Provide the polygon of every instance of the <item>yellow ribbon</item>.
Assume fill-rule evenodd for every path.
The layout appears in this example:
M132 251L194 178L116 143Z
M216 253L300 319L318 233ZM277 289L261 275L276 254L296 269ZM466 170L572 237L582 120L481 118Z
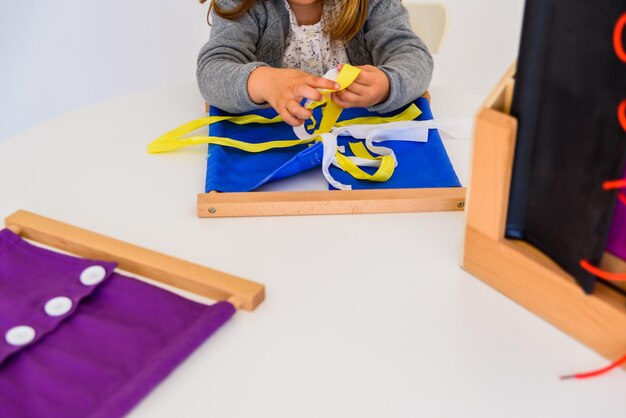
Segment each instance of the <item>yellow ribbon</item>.
M188 133L221 121L227 121L241 125L254 123L265 124L279 123L283 120L281 116L270 118L257 115L225 116L208 116L184 124L152 141L148 146L148 154L168 152L192 145L207 144L213 144L232 147L253 153L261 152L277 148L285 148L320 141L319 134L330 132L331 128L357 124L377 124L391 122L412 120L419 116L421 112L414 103L401 113L390 117L366 116L337 122L343 109L330 99L331 92L343 90L353 83L358 76L361 70L345 63L340 71L336 81L341 86L336 90L321 90L323 97L320 101L311 103L306 107L310 109L324 105L319 128L314 133L314 137L302 140L276 140L257 143L251 143L223 137L209 136L201 136L183 137ZM395 166L393 158L389 156L372 156L361 143L349 144L355 156L366 159L375 160L380 160L380 164L375 174L368 174L347 157L337 151L336 156L337 163L342 169L358 179L381 182L388 180L393 173Z
M340 87L336 90L329 90L325 89L320 91L322 93L323 97L322 101L313 103L307 107L311 109L323 104L327 104L322 110L322 118L320 122L320 127L315 132L315 134L328 133L335 125L343 109L333 101L330 98L330 94L334 92L343 90L350 86L356 79L362 70L350 65L345 64L340 71L336 80Z
M178 139L176 142L170 142L160 143L154 142L149 145L149 153L153 154L171 151L191 145L204 144L212 144L226 146L235 148L252 153L257 153L278 148L288 148L293 146L315 142L316 138L300 140L282 140L268 141L257 143L251 143L230 138L213 136L196 136Z
M420 116L423 112L413 103L401 112L393 116L386 117L376 116L371 116L359 117L345 120L335 123L334 127L341 127L350 125L365 124L378 124L413 120Z
M370 159L381 159L381 163L376 172L372 174L367 173L347 157L337 151L336 157L338 165L352 176L357 179L378 182L385 182L392 176L395 168L394 160L391 156L377 157Z
M355 156L363 159L376 160L381 161L380 165L375 173L371 175L364 171L353 162L342 154L338 153L337 160L341 168L348 172L357 179L381 182L387 181L393 174L395 167L395 159L391 156L374 156L368 152L366 146L361 142L348 142L351 150Z
M212 143L240 148L240 144L257 145L263 144L251 144L241 141L233 140L223 141L229 139L219 137L205 136L183 137L184 135L211 124L223 121L228 121L240 125L255 123L264 124L269 124L281 122L283 117L277 116L271 119L257 115L243 115L241 116L210 116L201 118L184 124L152 141L148 146L148 153L153 154L173 151L190 145L207 144ZM270 149L261 146L257 148L264 150ZM269 141L273 143L279 143L284 141ZM233 145L225 145L226 142ZM249 151L252 152L261 152L259 151Z

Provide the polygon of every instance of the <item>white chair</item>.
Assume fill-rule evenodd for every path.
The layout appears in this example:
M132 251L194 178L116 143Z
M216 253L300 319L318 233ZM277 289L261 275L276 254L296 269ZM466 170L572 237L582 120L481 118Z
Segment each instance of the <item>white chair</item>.
M441 3L403 2L409 12L411 25L416 34L425 42L431 53L436 54L442 50L448 30L448 8L446 4Z

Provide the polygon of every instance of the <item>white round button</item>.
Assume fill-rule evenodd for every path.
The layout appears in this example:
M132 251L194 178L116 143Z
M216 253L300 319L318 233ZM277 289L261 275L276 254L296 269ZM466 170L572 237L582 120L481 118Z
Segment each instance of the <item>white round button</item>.
M17 326L13 328L6 332L5 337L6 342L12 345L17 346L21 346L29 343L34 340L36 334L34 329L32 327L23 325L21 326Z
M95 266L91 266L86 269L81 273L80 280L83 285L90 286L95 285L101 282L105 278L106 274L106 270L102 266L96 265Z
M72 300L65 296L61 296L50 299L45 305L44 309L46 313L50 316L55 317L64 315L68 313L71 309L73 305Z

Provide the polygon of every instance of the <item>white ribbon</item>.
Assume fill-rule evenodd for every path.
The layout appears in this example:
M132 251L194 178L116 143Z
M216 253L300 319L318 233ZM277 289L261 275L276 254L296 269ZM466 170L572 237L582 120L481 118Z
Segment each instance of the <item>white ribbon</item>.
M374 144L380 142L391 141L428 142L429 129L437 129L453 138L468 138L467 122L462 119L434 119L421 121L406 121L377 124L362 124L333 128L330 133L321 134L323 145L322 171L327 181L335 188L341 190L351 190L351 186L339 182L331 176L329 168L331 164L337 167L342 168L338 163L336 157L338 136L351 136L357 139L363 139L366 148L370 153L382 156L391 156L394 161L394 167L398 165L397 159L392 149ZM380 167L381 160L366 159L352 156L346 156L359 167ZM309 139L316 136L307 132L303 124L294 128L294 132L299 139Z

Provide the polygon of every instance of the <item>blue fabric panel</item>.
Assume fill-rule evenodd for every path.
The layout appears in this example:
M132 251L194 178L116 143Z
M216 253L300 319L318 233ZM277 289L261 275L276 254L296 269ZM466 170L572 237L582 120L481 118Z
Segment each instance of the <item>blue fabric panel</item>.
M275 149L256 154L218 145L209 145L208 152L205 191L238 192L254 190L264 184L282 179L321 165L323 150L322 143L311 145L304 145L283 149ZM377 183L357 180L341 170L331 166L332 172L336 179L346 184L352 184L354 189L375 188L448 187L461 186L449 160L437 131L431 129L428 143L385 142L380 144L394 149L399 162L393 177L385 183ZM297 139L291 126L284 123L263 125L259 124L238 125L225 121L210 126L210 135L225 137L256 143L272 140L284 140ZM364 109L344 109L339 120L351 119L364 116L380 116ZM429 103L424 99L418 99L416 103L423 113L418 119L432 119ZM271 108L249 112L270 118L276 116L276 112ZM210 115L227 115L229 114L211 106ZM317 122L321 121L321 109L315 109L313 113ZM338 142L347 145L347 141L355 139L348 137L341 137ZM399 112L383 115L390 116Z
M399 163L395 170L393 176L386 182L374 182L355 179L349 174L334 166L330 168L331 175L340 183L352 185L352 189L378 189L413 188L460 187L461 185L450 161L438 131L432 128L429 132L428 142L423 143L398 141L387 141L376 144L393 149ZM424 98L420 98L416 102L422 113L416 120L429 120L433 118L428 101ZM348 143L356 141L350 137L338 137L338 144L346 147L345 155L352 155ZM375 172L375 168L366 167L362 170L371 174Z
M321 165L323 152L322 143L312 145L304 145L282 149L274 149L259 153L249 153L235 148L216 145L208 145L207 171L205 187L205 191L240 192L253 190L266 183L282 179ZM238 125L226 121L214 124L210 128L210 135L225 137L256 143L272 140L288 140L297 139L291 126L285 123L281 123L264 125L260 124ZM272 109L264 109L246 113L254 113L265 117L272 118L278 114ZM210 114L220 116L229 114L217 108L211 107ZM322 112L316 109L314 115L318 121Z

